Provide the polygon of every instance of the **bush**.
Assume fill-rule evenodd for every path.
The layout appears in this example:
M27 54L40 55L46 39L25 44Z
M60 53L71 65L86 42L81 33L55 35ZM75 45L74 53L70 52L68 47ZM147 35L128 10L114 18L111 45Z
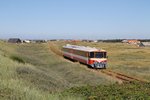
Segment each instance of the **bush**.
M18 67L16 70L17 73L20 74L31 74L32 72L32 70L27 67Z
M21 57L15 56L14 55L10 57L11 59L20 63L26 64L25 63L25 62Z
M115 99L113 100L118 99L142 99L142 100L146 99L150 99L150 83L141 83L143 84L134 82L132 83L127 83L122 85L114 84L106 86L105 85L93 86L74 87L71 88L62 92L63 95L69 95L78 96L82 96L88 99L89 100L93 100L110 99Z

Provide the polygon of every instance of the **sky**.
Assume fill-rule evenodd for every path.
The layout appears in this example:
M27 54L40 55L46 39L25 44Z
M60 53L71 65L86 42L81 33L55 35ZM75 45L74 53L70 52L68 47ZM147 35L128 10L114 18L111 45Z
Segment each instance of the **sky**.
M150 39L150 0L0 0L0 38L7 39L12 37L16 38L29 39L132 39Z

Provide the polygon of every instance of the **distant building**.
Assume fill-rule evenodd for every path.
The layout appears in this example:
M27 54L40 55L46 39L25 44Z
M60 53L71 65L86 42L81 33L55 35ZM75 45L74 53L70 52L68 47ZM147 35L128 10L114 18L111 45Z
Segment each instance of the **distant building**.
M122 43L128 43L128 40L122 40Z
M137 44L139 48L140 47L145 47L145 45L141 42Z
M142 43L138 40L122 40L123 43L134 44L139 44Z
M150 42L142 42L145 47L150 47Z
M82 40L82 42L94 42L94 40Z
M93 42L97 43L99 41L97 40L93 40Z
M22 43L21 39L17 38L11 38L7 41L10 43Z
M48 41L44 40L32 40L36 43L46 43Z
M128 43L131 44L137 44L141 42L138 40L128 40Z
M23 40L23 43L31 43L31 41L29 40Z

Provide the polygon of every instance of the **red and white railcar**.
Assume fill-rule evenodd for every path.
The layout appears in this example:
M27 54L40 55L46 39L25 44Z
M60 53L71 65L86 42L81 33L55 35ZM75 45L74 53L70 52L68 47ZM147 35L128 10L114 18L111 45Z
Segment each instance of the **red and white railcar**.
M63 46L62 50L63 56L73 60L79 61L79 62L89 65L94 68L106 68L107 62L107 52L105 50L93 48L89 47L81 46L66 44L68 45Z

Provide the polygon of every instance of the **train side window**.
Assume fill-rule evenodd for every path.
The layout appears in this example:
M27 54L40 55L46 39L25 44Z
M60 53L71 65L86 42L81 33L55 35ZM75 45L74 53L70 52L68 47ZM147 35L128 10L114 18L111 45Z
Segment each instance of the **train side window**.
M94 58L94 52L90 52L89 55L90 58Z

